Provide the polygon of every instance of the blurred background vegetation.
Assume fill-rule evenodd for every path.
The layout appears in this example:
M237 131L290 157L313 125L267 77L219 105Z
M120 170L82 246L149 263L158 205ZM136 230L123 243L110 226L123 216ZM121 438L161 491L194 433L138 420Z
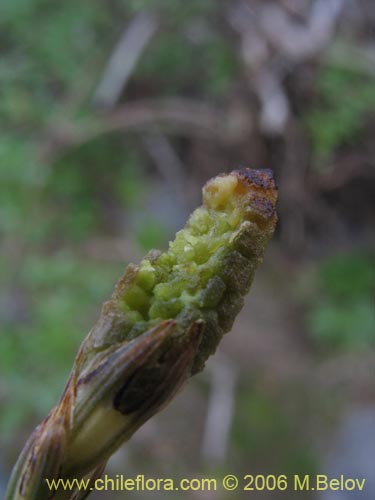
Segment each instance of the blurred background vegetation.
M76 351L125 265L153 247L164 248L199 201L201 185L211 176L243 165L273 169L279 186L279 223L277 233L234 331L224 339L218 358L181 393L168 409L147 424L110 462L108 473L160 477L260 473L320 472L334 446L334 436L345 416L374 406L374 294L375 94L375 4L370 0L191 0L182 3L175 0L64 0L2 0L0 4L0 328L0 486L4 481L27 435L57 400L68 374ZM211 498L198 492L177 498ZM127 498L143 498L142 493L129 493ZM353 448L347 460L357 461ZM213 498L227 498L217 491Z

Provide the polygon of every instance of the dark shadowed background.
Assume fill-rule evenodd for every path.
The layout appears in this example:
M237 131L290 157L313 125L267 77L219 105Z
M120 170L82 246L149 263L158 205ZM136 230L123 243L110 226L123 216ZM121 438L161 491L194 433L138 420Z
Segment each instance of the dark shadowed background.
M279 226L241 314L204 372L190 381L170 406L144 426L111 460L106 471L111 475L159 477L220 477L224 475L322 473L367 478L366 489L358 499L375 499L374 279L375 111L375 3L371 0L152 0L1 0L0 5L0 384L0 493L26 437L59 397L79 346L128 261L137 262L149 248L164 248L200 200L201 185L211 176L243 166L273 169L279 188ZM219 492L173 493L173 499L240 499L248 496L242 491ZM302 493L300 499L346 500L347 493ZM252 492L252 498L289 499L289 492ZM157 493L127 493L126 499L159 498ZM107 493L106 498L124 499L125 493Z

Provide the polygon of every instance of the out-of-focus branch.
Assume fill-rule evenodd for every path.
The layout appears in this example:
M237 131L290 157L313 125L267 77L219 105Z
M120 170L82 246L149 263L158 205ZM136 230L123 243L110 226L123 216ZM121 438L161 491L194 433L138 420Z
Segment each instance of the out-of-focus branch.
M306 23L302 25L293 22L287 12L274 3L265 3L260 12L259 20L261 29L270 43L285 55L293 61L298 62L307 58L315 55L322 51L333 37L334 29L345 0L316 0L312 7L310 15Z
M261 108L259 118L259 126L263 132L273 134L278 134L283 132L290 114L289 109L289 102L282 84L282 76L278 67L274 64L270 47L267 39L259 28L259 15L256 9L251 9L246 2L240 1L229 12L229 20L232 26L240 35L240 51L244 65L247 79L250 90L256 94L261 104Z
M249 135L252 129L252 119L248 109L236 106L226 109L219 109L202 101L180 98L167 98L165 99L145 99L126 104L110 114L99 115L89 123L81 125L74 123L62 123L49 128L41 139L40 155L43 160L52 161L71 149L103 135L118 131L145 131L154 130L156 126L165 133L203 137L228 143L240 140Z
M211 390L206 420L202 449L202 454L208 461L223 462L226 456L227 447L231 425L235 402L236 369L228 360L221 356L220 363L212 362L207 367L211 376Z
M146 149L164 180L166 184L170 186L179 198L184 201L186 192L186 177L185 173L186 169L169 140L165 136L156 131L155 132L146 134L142 138Z
M228 19L234 30L238 32L240 36L241 54L250 90L256 94L261 105L259 120L259 128L267 134L284 134L290 115L290 105L284 86L284 80L286 69L321 52L332 38L335 26L344 4L344 0L316 0L304 23L295 21L295 6L288 4L288 8L279 4L272 2L255 1L251 3L240 0L229 9Z
M280 133L284 131L287 122L290 114L290 107L288 98L285 92L279 76L276 72L269 68L265 68L256 74L252 80L254 88L261 103L261 111L259 119L260 129L269 133Z
M94 103L100 106L108 109L113 107L117 103L119 98L137 63L145 48L157 31L159 23L155 14L148 12L140 12L131 22L126 28L114 49L101 78L96 90L94 97Z
M375 76L375 43L361 46L360 44L356 46L352 44L341 41L334 44L327 53L327 54L322 64L326 63L345 68L349 70L373 77Z

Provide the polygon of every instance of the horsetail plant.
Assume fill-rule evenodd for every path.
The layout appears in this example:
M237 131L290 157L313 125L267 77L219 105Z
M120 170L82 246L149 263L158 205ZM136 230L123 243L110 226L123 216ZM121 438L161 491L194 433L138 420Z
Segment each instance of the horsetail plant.
M129 264L116 286L110 300L104 303L99 319L82 344L60 401L34 431L16 463L8 486L6 500L82 499L88 495L89 491L50 491L45 479L70 478L96 478L100 476L109 457L148 419L167 404L187 379L203 369L206 360L214 352L223 334L229 331L249 289L257 266L262 260L266 246L274 231L276 220L275 206L277 194L271 171L244 169L212 178L203 188L203 205L193 212L184 228L178 233L166 252L151 251L138 266Z

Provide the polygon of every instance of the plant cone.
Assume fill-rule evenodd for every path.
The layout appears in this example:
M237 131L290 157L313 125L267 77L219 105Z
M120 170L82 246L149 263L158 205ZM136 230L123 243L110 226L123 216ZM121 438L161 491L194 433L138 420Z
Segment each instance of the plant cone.
M45 479L96 477L100 475L109 457L148 419L166 405L188 378L203 369L206 360L214 352L223 334L229 331L249 289L256 269L262 260L266 246L273 233L276 222L275 206L277 195L271 172L242 169L212 178L203 188L203 205L193 212L183 230L179 231L165 253L151 251L138 266L130 264L116 286L110 300L104 304L99 319L82 344L60 402L34 431L15 465L5 500L77 499L86 497L89 492L51 491L47 486Z

